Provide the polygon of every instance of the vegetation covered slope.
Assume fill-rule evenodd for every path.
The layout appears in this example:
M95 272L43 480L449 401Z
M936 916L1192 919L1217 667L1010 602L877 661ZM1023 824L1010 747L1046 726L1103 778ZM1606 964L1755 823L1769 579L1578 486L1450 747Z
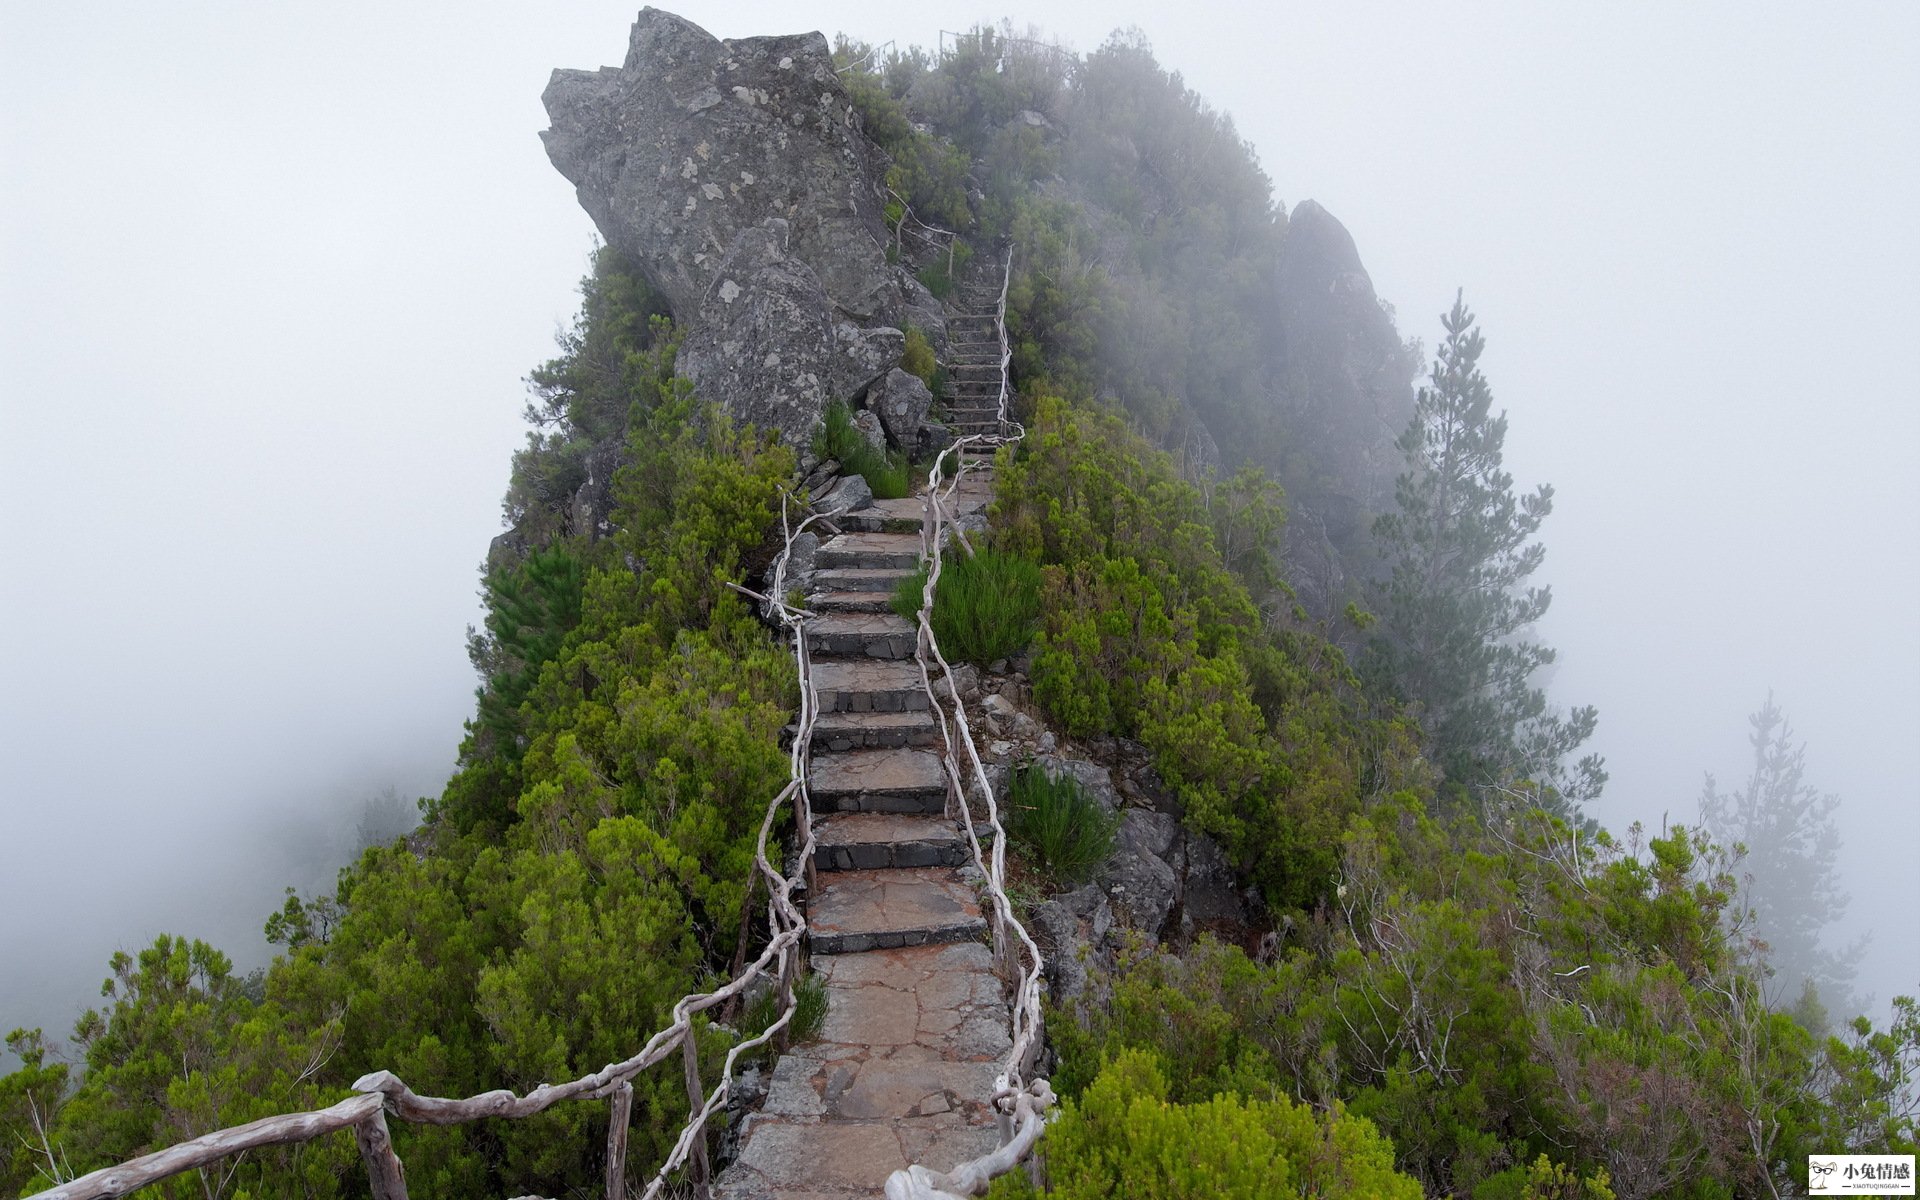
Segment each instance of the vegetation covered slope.
M1769 1008L1727 852L1688 828L1610 837L1542 809L1555 795L1499 753L1450 762L1404 668L1362 677L1344 651L1371 635L1361 607L1296 605L1297 559L1278 554L1288 523L1341 527L1350 599L1379 551L1364 536L1393 501L1366 405L1413 366L1378 306L1356 328L1373 349L1364 362L1327 361L1285 290L1288 221L1234 130L1126 37L1080 59L982 30L940 61L912 53L848 74L870 131L894 156L894 186L925 218L1019 246L1009 308L1028 440L1004 462L992 540L1039 578L1040 613L1029 652L1035 697L1063 736L1139 743L1196 832L1212 836L1266 903L1270 937L1127 951L1107 978L1049 1022L1066 1113L1047 1151L1060 1195L1442 1195L1501 1198L1772 1195L1801 1186L1809 1150L1912 1149L1920 1018L1909 1003L1893 1029L1830 1031ZM368 850L329 897L292 897L268 925L283 954L263 975L239 978L216 948L173 937L113 962L104 1006L81 1023L70 1065L35 1031L9 1039L24 1067L0 1080L0 1188L26 1189L251 1117L330 1103L363 1071L391 1069L421 1092L454 1095L570 1077L629 1054L679 995L730 966L749 930L742 891L754 823L787 772L777 735L796 697L789 657L727 586L764 562L794 452L720 418L673 380L675 335L643 280L603 253L560 357L533 372L535 433L516 459L506 508L519 540L497 546L484 576L488 616L471 647L483 684L455 777L411 838ZM394 1132L416 1195L588 1194L606 1110L582 1104L529 1121ZM176 1179L161 1195L327 1196L364 1188L352 1143L338 1138L246 1157L227 1175ZM656 1160L685 1113L678 1079L637 1080L636 1155ZM716 1025L702 1034L709 1057L733 1036Z
M0 1186L22 1189L258 1116L330 1104L363 1072L388 1068L423 1094L460 1095L572 1078L626 1057L700 979L729 971L744 929L744 893L759 819L789 773L778 735L797 699L791 656L727 586L765 561L795 457L786 447L728 423L673 383L674 338L635 279L606 255L585 287L586 311L560 357L534 373L540 428L516 460L508 510L546 530L541 545L498 556L485 575L488 620L472 645L484 684L456 774L412 837L368 850L328 897L291 897L268 929L285 952L263 976L235 978L225 957L201 943L165 938L136 957L115 958L105 1007L82 1022L76 1041L85 1071L69 1078L24 1034L29 1068L6 1079L0 1111L9 1131ZM596 1178L589 1145L604 1144L605 1106L567 1104L531 1120L434 1129L395 1125L395 1140L416 1195L501 1194L504 1187L566 1195ZM213 1191L235 1196L352 1195L365 1187L350 1139L247 1156ZM608 437L623 445L608 538L570 527L571 472ZM657 1158L687 1107L681 1080L658 1072L636 1081L635 1152ZM205 1180L184 1176L159 1191L204 1196ZM702 1046L717 1055L728 1035L714 1029Z

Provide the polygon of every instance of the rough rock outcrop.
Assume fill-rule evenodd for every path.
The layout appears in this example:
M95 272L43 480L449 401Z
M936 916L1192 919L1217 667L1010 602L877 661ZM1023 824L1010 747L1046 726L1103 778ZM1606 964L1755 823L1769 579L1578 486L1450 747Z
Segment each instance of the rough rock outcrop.
M720 41L690 21L647 7L634 22L623 67L556 71L542 97L553 126L542 134L549 158L571 182L608 243L642 265L678 315L697 311L734 236L771 215L795 221L794 253L816 271L837 306L853 316L879 317L900 299L884 253L885 237L875 148L858 127L849 98L834 71L829 44L820 33Z
M553 126L541 134L551 161L568 178L608 244L634 262L664 297L687 334L680 365L702 395L803 445L826 399L849 396L899 361L901 328L916 323L943 344L941 307L907 271L886 261L882 152L864 135L820 33L721 41L683 18L649 7L636 20L622 67L556 71L542 97Z
M676 360L676 369L693 382L697 394L724 404L736 419L780 431L792 445L806 445L828 401L862 387L897 362L905 341L901 331L889 328L864 329L836 317L817 275L788 251L789 223L771 218L740 233L718 266L697 320L691 321Z
M621 465L623 446L618 440L594 446L585 456L586 479L575 492L571 507L571 519L574 530L592 539L598 539L609 535L612 529L612 510L614 506L613 477Z
M840 478L812 504L813 511L831 517L867 507L873 502L872 490L864 478L858 475L848 475Z
M1054 1000L1063 1003L1077 1000L1086 995L1095 972L1103 972L1111 966L1110 938L1115 922L1104 891L1091 883L1072 892L1064 893L1032 907L1032 932L1042 947L1046 971Z
M922 426L933 403L932 393L920 378L896 366L871 388L867 402L869 411L876 413L889 439L893 444L911 452L918 447Z
M864 439L874 454L884 456L887 450L887 440L884 428L877 415L867 410L862 410L854 414L852 422L854 428Z

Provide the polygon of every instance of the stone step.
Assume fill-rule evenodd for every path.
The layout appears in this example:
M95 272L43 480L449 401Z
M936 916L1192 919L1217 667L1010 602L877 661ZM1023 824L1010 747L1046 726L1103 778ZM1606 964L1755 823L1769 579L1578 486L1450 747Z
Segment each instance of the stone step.
M980 938L987 929L973 888L953 868L917 868L835 872L820 877L815 893L808 903L811 948L816 955L846 954L869 950L961 942Z
M916 625L892 613L843 613L823 614L809 622L806 630L810 649L817 655L844 655L883 659L908 659L914 656L917 630Z
M938 814L945 810L948 781L939 753L914 746L813 755L807 785L816 811L827 812L909 813Z
M816 562L820 568L911 569L920 565L921 539L913 534L856 532L838 535L821 544L817 553Z
M907 1122L894 1119L824 1121L758 1113L749 1114L742 1126L740 1156L716 1181L712 1200L877 1200L890 1174L915 1163L940 1172L994 1152L1000 1142L990 1115L982 1125L930 1116Z
M842 612L881 613L892 612L891 592L867 591L826 591L812 593L806 599L807 608L819 613Z
M814 972L827 988L827 1011L818 1040L795 1047L774 1065L764 1106L742 1122L739 1157L716 1181L715 1200L874 1200L890 1173L915 1162L939 1171L990 1152L998 1145L991 1102L993 1079L1010 1045L1007 1004L988 949L978 941L813 957Z
M832 659L814 663L812 678L821 713L844 712L905 712L926 710L930 706L919 666L913 660Z
M890 1057L882 1053L850 1061L845 1055L812 1055L802 1052L787 1056L775 1066L762 1116L816 1119L829 1126L872 1120L908 1121L956 1112L956 1101L991 1121L991 1109L977 1097L992 1098L1001 1064L987 1061L936 1059L918 1053ZM810 1188L797 1194L811 1200L818 1194Z
M958 866L971 856L962 831L948 818L928 815L880 813L836 813L819 816L814 826L816 842L815 865L821 871L837 871Z
M836 519L836 523L843 532L917 533L922 526L924 514L924 501L922 497L912 496L895 499L877 500L865 508L843 514Z
M818 590L830 592L855 591L872 592L891 595L900 579L914 573L918 566L917 561L911 569L889 568L845 568L816 570L812 577L812 582Z
M940 742L939 727L929 709L911 712L839 712L819 714L814 721L812 742L815 753L904 747L937 747Z

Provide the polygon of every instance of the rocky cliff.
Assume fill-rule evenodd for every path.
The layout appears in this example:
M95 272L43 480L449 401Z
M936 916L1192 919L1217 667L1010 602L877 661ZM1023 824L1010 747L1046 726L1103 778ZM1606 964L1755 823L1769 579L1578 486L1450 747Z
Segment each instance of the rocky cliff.
M635 21L622 67L556 71L542 97L553 126L542 134L549 158L570 181L607 243L635 263L667 300L686 336L678 366L702 395L804 447L828 400L855 395L899 362L904 327L917 324L939 343L944 338L940 306L911 275L887 262L883 186L885 156L864 134L820 33L722 41L671 13L647 7Z

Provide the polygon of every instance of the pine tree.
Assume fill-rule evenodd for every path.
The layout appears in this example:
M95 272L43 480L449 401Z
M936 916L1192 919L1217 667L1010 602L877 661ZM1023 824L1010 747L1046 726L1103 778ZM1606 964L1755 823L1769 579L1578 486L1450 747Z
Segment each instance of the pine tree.
M1491 414L1492 391L1477 365L1485 340L1460 297L1443 319L1446 336L1432 369L1430 385L1419 390L1414 417L1397 443L1408 468L1396 481L1396 508L1375 520L1374 532L1391 572L1382 599L1383 633L1375 648L1401 698L1418 704L1438 761L1451 783L1471 787L1527 781L1554 788L1563 800L1580 801L1596 796L1605 776L1598 757L1589 756L1568 772L1564 758L1590 735L1598 717L1590 706L1563 717L1549 712L1544 692L1531 683L1536 672L1554 661L1555 651L1524 634L1550 607L1550 588L1525 586L1544 558L1545 547L1532 539L1553 506L1550 484L1516 497L1512 477L1501 465L1508 418Z
M1702 822L1718 841L1744 850L1742 899L1775 978L1771 999L1776 1005L1799 1005L1806 1012L1823 1007L1849 1017L1861 1008L1851 989L1865 945L1835 946L1826 934L1829 927L1843 917L1849 900L1838 879L1839 835L1833 817L1841 798L1818 790L1805 782L1805 746L1793 744L1791 727L1770 693L1763 707L1749 717L1753 763L1745 788L1724 794L1709 774L1700 802Z

